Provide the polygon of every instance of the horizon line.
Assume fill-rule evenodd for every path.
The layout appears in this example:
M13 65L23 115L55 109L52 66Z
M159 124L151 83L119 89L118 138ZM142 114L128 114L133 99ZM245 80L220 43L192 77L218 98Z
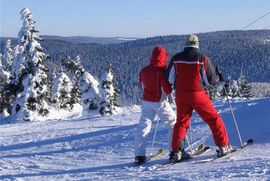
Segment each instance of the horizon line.
M203 34L217 32L235 31L270 31L270 29L251 29L247 30L236 29L232 30L220 30L204 32L190 33L176 34L158 35L147 36L143 37L129 36L101 36L83 35L64 35L50 34L52 35L46 34L42 34L38 36L53 36L66 38L75 37L81 37L98 38L131 38L142 39L158 37L169 36L180 36L192 34L198 34L196 35ZM15 39L19 37L11 36L0 36L2 38L13 38Z

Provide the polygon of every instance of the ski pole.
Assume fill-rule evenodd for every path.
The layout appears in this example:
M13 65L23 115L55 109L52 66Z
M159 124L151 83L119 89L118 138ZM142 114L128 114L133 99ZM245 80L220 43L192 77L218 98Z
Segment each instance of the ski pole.
M190 141L188 138L187 133L185 137L185 138L187 142L188 146L188 150L189 149L191 153L193 153L193 149L192 136L191 123L190 121L190 131L191 129L190 137Z
M189 149L192 154L193 152L193 150L192 145L189 140L187 134L185 138L186 140L188 145L188 149Z
M227 94L227 91L225 87L224 91L225 89L225 95L229 105L233 120L236 128L237 132L241 147L243 148L243 144L239 129L236 119L234 112L232 108L232 107L231 103Z
M193 144L193 139L192 130L193 132L191 125L191 120L190 123L190 143L192 147ZM192 149L193 149L194 148L192 148Z
M157 121L155 130L152 142L152 144L150 152L152 154L154 144L156 135L157 133L158 128L160 119L157 120Z
M240 133L238 125L236 119L234 112L232 108L231 103L229 99L228 94L226 87L227 80L226 82L223 86L223 88L225 92L225 96L228 102L230 109L233 119L237 132L241 147L243 148L243 143ZM216 68L216 72L219 77L220 81L221 81L225 82L225 80L219 68L217 66Z

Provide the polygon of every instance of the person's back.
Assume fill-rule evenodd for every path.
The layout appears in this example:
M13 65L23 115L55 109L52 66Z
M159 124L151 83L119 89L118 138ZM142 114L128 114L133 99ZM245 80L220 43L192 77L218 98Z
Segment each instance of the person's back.
M153 102L158 102L163 99L162 93L170 94L172 90L171 86L168 83L165 77L166 66L167 58L167 54L165 50L161 47L156 47L153 51L150 64L142 69L140 72L140 83L142 84L143 90L143 100Z
M177 77L176 83L177 85L177 90L182 91L199 91L203 90L203 88L201 84L201 77L199 72L200 72L201 67L205 60L205 57L200 54L197 50L198 49L187 47L189 48L185 48L185 51L176 55L175 58L174 56L175 60L174 62L176 67L176 70L180 70L182 71L176 73L180 75L178 76Z
M218 79L214 72L215 70L212 64L208 58L203 54L201 53L197 47L185 47L183 51L179 53L172 57L171 61L168 68L169 72L174 65L174 74L176 74L176 80L174 80L176 85L177 85L176 90L177 91L183 91L187 92L198 91L203 91L207 88L207 84L214 85L217 83Z
M153 49L150 64L142 69L139 74L140 78L140 82L143 88L142 105L141 107L142 111L140 119L138 126L136 130L135 139L135 151L134 149L135 157L135 162L139 164L144 162L146 158L146 139L151 129L152 122L157 114L159 116L160 120L165 122L169 129L168 136L168 144L169 150L171 147L171 135L172 128L175 123L175 114L172 108L165 98L171 93L172 89L169 83L166 79L165 74L166 68L166 64L168 56L164 48L158 46Z
M220 155L225 154L232 149L229 143L227 132L222 119L214 107L206 91L207 87L216 84L219 78L216 76L214 67L208 58L199 52L199 42L198 37L194 35L190 35L187 39L185 48L183 52L179 53L172 57L169 67L171 69L170 78L170 83L175 84L176 90L177 121L174 127L173 134L172 148L173 152L171 158L172 160L177 161L181 160L183 155L187 155L184 150L184 143L187 130L189 127L193 110L195 109L196 111L209 126L212 132L216 144L220 150Z

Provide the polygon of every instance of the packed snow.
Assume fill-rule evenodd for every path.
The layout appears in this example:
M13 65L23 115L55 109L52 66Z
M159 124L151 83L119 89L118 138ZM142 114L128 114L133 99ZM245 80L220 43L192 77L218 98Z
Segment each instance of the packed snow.
M185 162L179 163L158 170L154 169L160 164L168 161L167 139L166 136L167 131L164 124L160 121L152 152L155 153L159 148L163 148L166 154L162 157L137 167L133 166L134 153L133 152L133 140L135 129L140 117L140 106L125 107L120 114L111 116L90 115L83 117L78 112L74 114L61 113L56 110L55 114L59 118L40 122L14 122L9 118L2 119L0 127L1 132L0 143L0 180L167 180L262 180L270 180L270 136L269 132L270 126L270 99L245 100L233 100L232 105L239 127L243 141L253 137L254 144L243 149L227 158L220 159L210 163L200 163L200 161L209 158L214 157L216 146L215 146L208 126L200 119L195 112L192 118L192 124L188 134L190 141L194 142L202 137L205 137L205 144L213 148L208 152ZM236 147L240 145L227 100L221 100L214 103L216 107L222 116L226 125L229 135L231 144ZM154 131L157 121L155 121L147 141L148 155L150 153Z

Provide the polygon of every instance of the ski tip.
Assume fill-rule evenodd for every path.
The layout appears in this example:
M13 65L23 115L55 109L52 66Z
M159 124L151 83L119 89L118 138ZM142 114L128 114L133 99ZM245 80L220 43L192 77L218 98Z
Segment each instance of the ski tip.
M162 154L166 154L165 153L163 149L159 149L158 153Z
M205 148L205 146L202 142L198 147L199 150L201 150Z

